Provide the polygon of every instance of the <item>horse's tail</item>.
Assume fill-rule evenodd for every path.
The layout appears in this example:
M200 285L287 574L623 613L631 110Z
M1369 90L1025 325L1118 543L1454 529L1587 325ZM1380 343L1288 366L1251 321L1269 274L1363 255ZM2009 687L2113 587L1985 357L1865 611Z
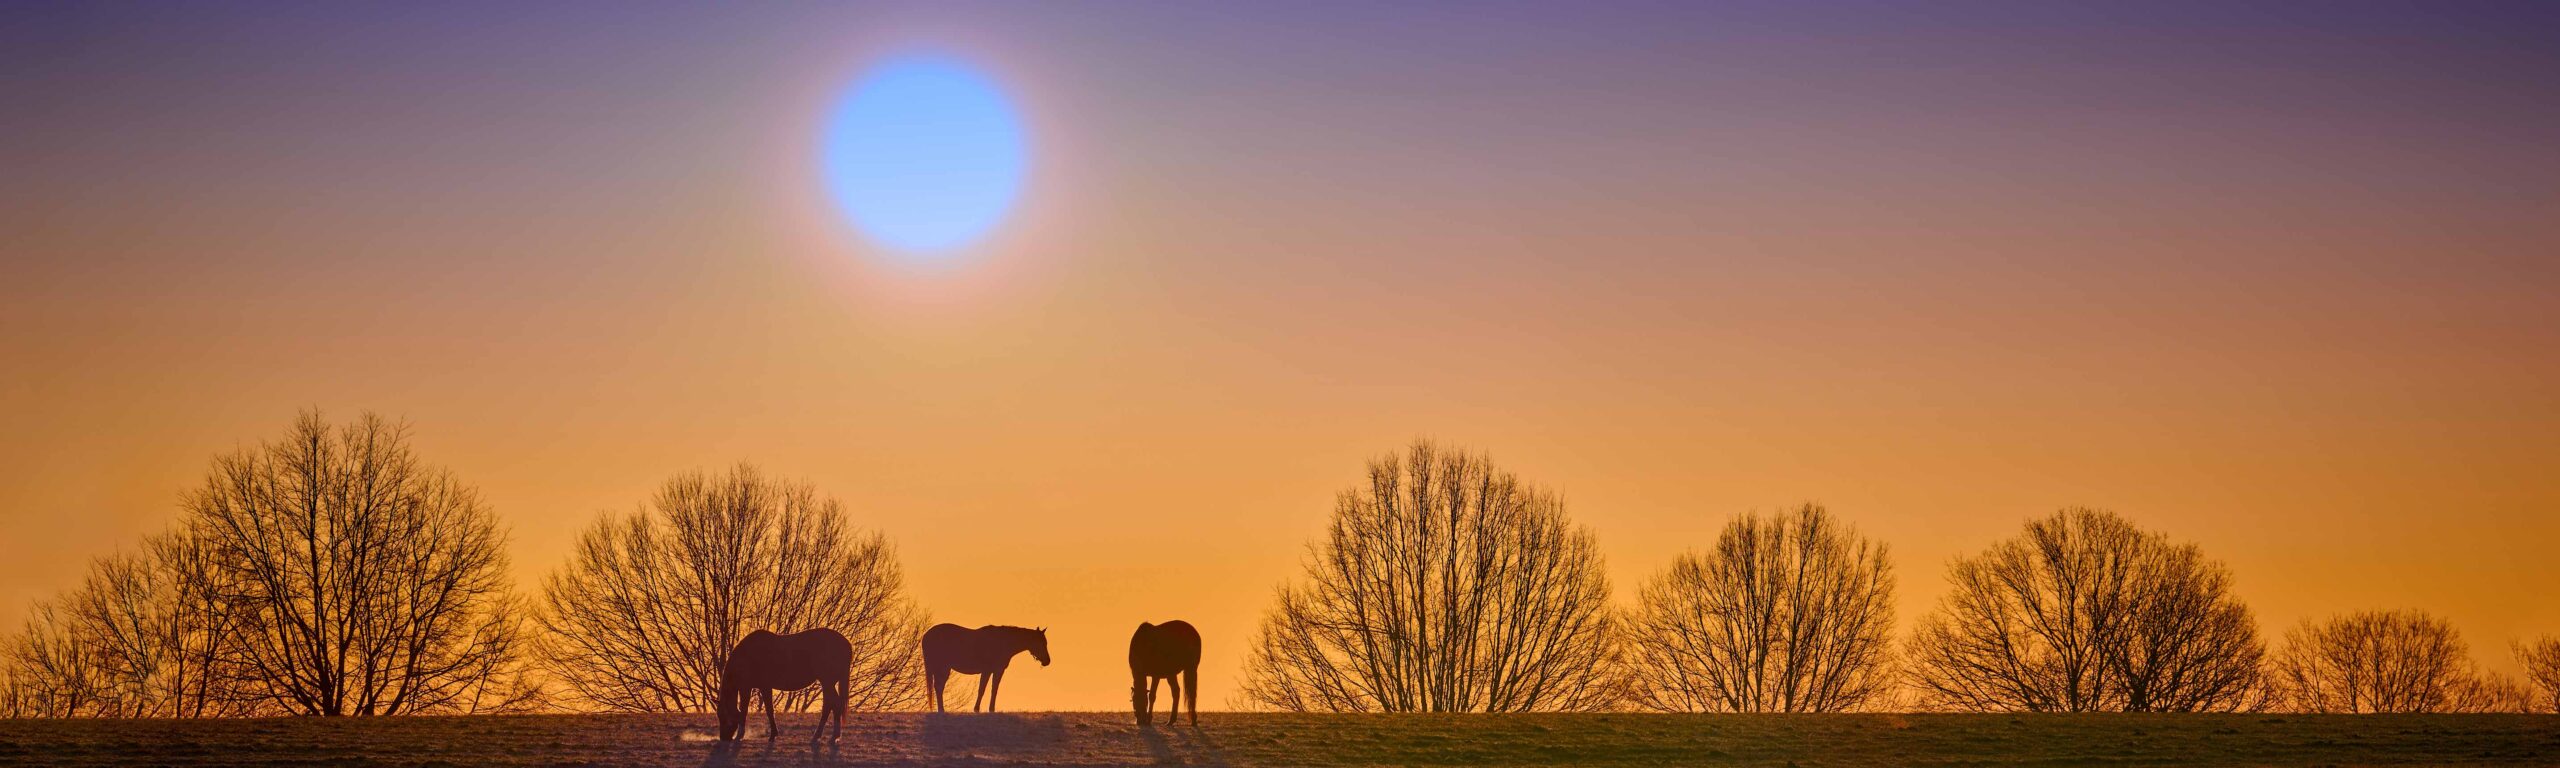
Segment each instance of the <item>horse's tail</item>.
M1187 699L1187 705L1193 725L1197 725L1197 704L1199 691L1197 679L1197 662L1182 671L1183 692Z
M923 682L927 688L927 698L937 711L943 710L943 694L948 675L946 670L937 669L930 654L919 651L918 660L923 669Z

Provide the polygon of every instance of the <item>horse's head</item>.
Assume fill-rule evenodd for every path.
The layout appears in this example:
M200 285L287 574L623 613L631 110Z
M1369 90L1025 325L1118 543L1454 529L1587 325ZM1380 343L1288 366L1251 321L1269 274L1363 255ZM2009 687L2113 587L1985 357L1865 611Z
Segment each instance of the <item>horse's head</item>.
M1030 634L1030 644L1028 650L1037 661L1043 666L1047 666L1051 663L1045 627L1033 629Z
M745 690L732 688L725 679L715 703L719 724L719 741L729 741L744 738L746 725Z
M1151 710L1152 701L1149 696L1143 677L1134 677L1130 692L1131 704L1138 725L1144 727L1152 725Z

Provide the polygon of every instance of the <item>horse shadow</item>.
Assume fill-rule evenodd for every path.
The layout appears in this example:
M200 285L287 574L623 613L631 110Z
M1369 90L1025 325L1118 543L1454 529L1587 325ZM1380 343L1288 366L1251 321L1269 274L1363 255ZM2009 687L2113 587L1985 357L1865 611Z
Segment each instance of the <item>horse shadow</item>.
M808 767L845 765L841 744L830 742L805 744L805 750L801 745L766 741L741 740L713 742L701 768L740 768L744 766L797 766Z
M1068 743L1071 739L1066 722L1055 714L1027 715L1004 713L957 715L929 713L924 716L920 735L923 745L939 758L953 757L955 753L992 754L1019 753L1026 756L1037 757Z
M1139 728L1154 763L1158 765L1195 765L1227 768L1232 765L1223 750L1207 732L1196 727L1186 728ZM1173 738L1167 738L1169 732Z
M742 750L742 742L722 740L714 742L702 765L703 768L737 768Z

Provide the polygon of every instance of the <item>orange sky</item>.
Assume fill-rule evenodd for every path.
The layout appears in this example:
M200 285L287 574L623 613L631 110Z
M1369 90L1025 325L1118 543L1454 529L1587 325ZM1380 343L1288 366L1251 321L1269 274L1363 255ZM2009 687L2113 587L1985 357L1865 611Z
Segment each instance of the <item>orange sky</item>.
M0 152L0 628L78 579L85 562L166 525L213 455L277 434L301 407L406 417L426 455L482 489L510 527L520 581L533 585L599 510L631 508L671 473L747 461L815 483L897 541L917 596L940 621L1049 625L1058 666L1008 677L1008 705L1109 710L1124 702L1123 643L1137 621L1187 618L1207 637L1204 700L1227 702L1251 625L1366 459L1424 435L1476 450L1561 493L1601 539L1621 595L1741 511L1819 500L1895 548L1905 627L1940 594L1944 563L2065 504L2111 507L2227 559L2271 639L2305 616L2410 606L2448 615L2495 668L2510 638L2560 632L2560 478L2560 92L2548 21L2351 9L2319 21L2171 6L2145 16L1969 7L1982 23L1769 6L1655 15L1614 8L1560 16L1521 6L1456 17L1390 10L1094 10L940 4L882 9L764 9L712 18L652 7L603 24L562 10L465 20L390 10L66 12L9 31ZM941 270L894 267L845 231L816 191L813 126L837 87L879 52L922 42L970 56L1009 87L1030 124L1034 169L1022 206L994 239Z

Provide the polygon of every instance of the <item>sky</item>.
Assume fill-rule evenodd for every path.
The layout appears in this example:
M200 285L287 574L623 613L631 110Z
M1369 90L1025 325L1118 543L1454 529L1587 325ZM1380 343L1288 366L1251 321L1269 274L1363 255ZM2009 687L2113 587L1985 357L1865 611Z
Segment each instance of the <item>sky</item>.
M1893 549L1904 628L1943 593L1945 565L2064 505L2108 507L2227 561L2271 641L2302 620L2359 609L2421 608L2452 619L2486 666L2512 670L2506 643L2560 628L2560 197L2560 13L2535 3L1646 3L957 3L694 6L616 4L17 4L0 13L0 623L79 581L87 562L168 526L215 456L280 434L300 408L407 419L423 456L480 489L504 522L518 584L532 589L600 512L631 510L672 474L745 462L814 484L896 543L916 598L940 621L1049 626L1057 665L1007 676L1007 708L1112 710L1125 706L1125 639L1138 621L1191 620L1206 637L1202 702L1228 704L1253 626L1367 461L1423 436L1472 450L1559 494L1599 539L1620 599L1739 513L1818 501ZM917 50L970 62L1013 98L1030 162L1018 203L986 240L923 264L868 244L826 198L819 126L867 64Z

